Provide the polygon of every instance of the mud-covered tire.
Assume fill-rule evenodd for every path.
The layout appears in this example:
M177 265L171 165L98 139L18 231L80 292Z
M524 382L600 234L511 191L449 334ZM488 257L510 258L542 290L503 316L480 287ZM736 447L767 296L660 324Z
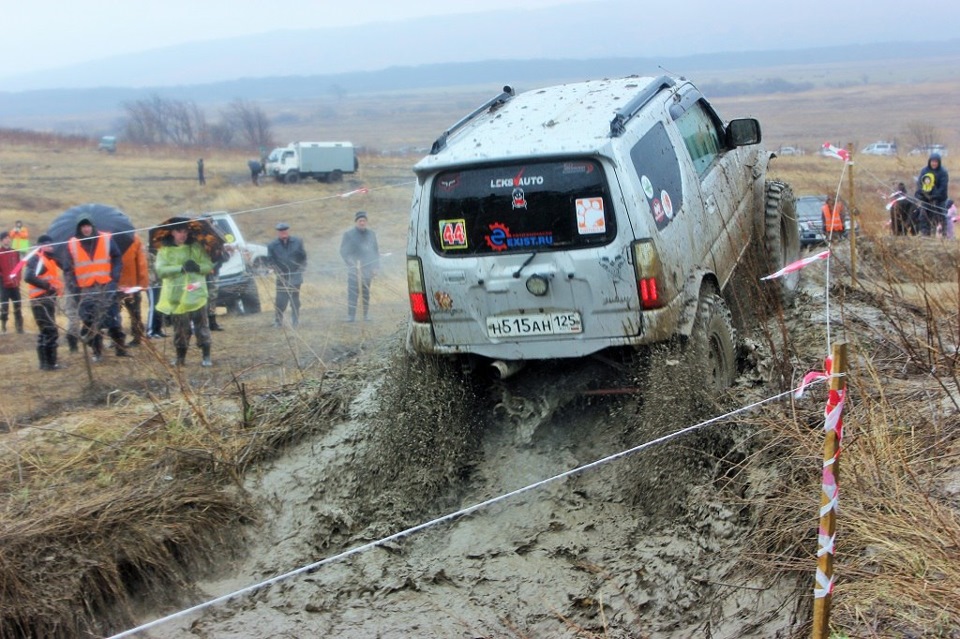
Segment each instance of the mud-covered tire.
M736 342L736 332L733 326L732 315L724 299L713 291L705 291L701 293L692 332L687 347L691 362L702 373L705 386L716 391L721 391L732 385L737 373Z
M242 310L243 314L255 314L261 312L261 303L257 286L255 279L251 277L248 280L239 296L239 301L242 306Z
M288 184L295 184L299 182L300 178L300 174L296 171L292 171L287 173L284 180Z
M769 273L777 272L785 266L800 259L800 237L794 195L789 185L779 181L766 181L765 186L764 216L763 220L764 242L767 257ZM769 282L772 287L776 287L777 294L784 306L791 305L799 287L800 273L798 271Z

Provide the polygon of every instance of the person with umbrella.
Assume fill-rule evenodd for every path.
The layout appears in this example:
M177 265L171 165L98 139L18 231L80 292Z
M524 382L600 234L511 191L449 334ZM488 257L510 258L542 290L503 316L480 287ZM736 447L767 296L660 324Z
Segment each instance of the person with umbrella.
M162 282L160 297L155 309L170 316L174 331L174 343L176 351L176 366L184 366L192 331L196 336L196 340L202 351L202 367L212 367L211 354L212 341L207 312L208 294L206 275L214 271L214 264L207 249L197 235L208 236L202 229L210 227L201 220L192 220L186 217L176 216L166 221L151 234L151 244L158 247L154 270Z
M102 359L103 341L101 330L105 328L113 342L117 357L124 357L128 355L124 344L125 336L120 327L117 299L117 287L122 269L122 252L109 232L99 231L94 224L91 216L81 212L77 219L75 235L68 240L64 270L68 291L78 297L78 312L81 324L80 337L92 347L94 363Z

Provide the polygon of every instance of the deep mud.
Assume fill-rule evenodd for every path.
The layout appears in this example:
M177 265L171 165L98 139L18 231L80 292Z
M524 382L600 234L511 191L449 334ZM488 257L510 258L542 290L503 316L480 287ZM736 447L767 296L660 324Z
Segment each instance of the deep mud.
M149 629L151 637L296 637L315 636L350 637L790 637L808 616L809 585L788 574L773 580L761 578L741 559L746 536L755 518L742 498L760 491L773 469L739 465L755 443L750 429L732 419L656 446L592 467L411 534L322 565L313 570ZM198 584L192 604L224 595L613 455L763 396L770 390L756 383L769 372L769 347L753 343L735 390L718 404L699 391L704 385L668 348L655 350L637 362L577 361L531 367L504 383L488 383L445 364L405 356L399 344L358 385L349 420L336 424L322 438L300 444L248 482L247 488L262 504L262 524L245 532L247 547L213 579ZM173 612L169 608L143 620Z

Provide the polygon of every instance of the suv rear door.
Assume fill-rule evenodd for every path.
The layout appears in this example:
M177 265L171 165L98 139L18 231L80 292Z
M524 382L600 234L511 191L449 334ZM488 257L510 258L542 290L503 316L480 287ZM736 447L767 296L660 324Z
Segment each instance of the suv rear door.
M438 343L477 346L521 340L587 339L623 334L624 326L618 313L636 304L636 286L622 246L615 242L619 225L604 166L596 160L571 158L508 163L440 172L428 184L429 229L426 246L418 252L432 263L425 271L426 286L438 308L431 311Z

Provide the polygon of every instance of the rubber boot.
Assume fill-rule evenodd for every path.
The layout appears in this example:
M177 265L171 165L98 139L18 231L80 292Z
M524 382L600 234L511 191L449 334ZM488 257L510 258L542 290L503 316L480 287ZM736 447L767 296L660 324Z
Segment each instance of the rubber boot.
M205 345L201 347L203 356L201 366L206 367L212 367L212 362L210 354L211 349L211 345Z
M6 333L7 331L7 321L8 320L4 319L0 322L0 333Z
M54 345L47 348L47 369L52 371L61 369L58 363L57 347L55 343Z
M216 315L208 315L208 322L209 330L214 331L222 331L224 330L218 323Z
M176 347L176 357L175 366L181 367L185 365L185 360L187 352L187 347Z
M36 349L39 362L39 370L48 370L48 366L47 357L46 347L38 346Z
M93 362L100 362L102 358L102 350L103 340L102 335L98 334L91 340L92 354L93 352L92 359Z
M78 346L78 338L72 334L67 334L67 340L70 353L77 353L79 349Z
M15 316L15 326L16 332L21 334L24 333L23 318L21 314L17 313Z

